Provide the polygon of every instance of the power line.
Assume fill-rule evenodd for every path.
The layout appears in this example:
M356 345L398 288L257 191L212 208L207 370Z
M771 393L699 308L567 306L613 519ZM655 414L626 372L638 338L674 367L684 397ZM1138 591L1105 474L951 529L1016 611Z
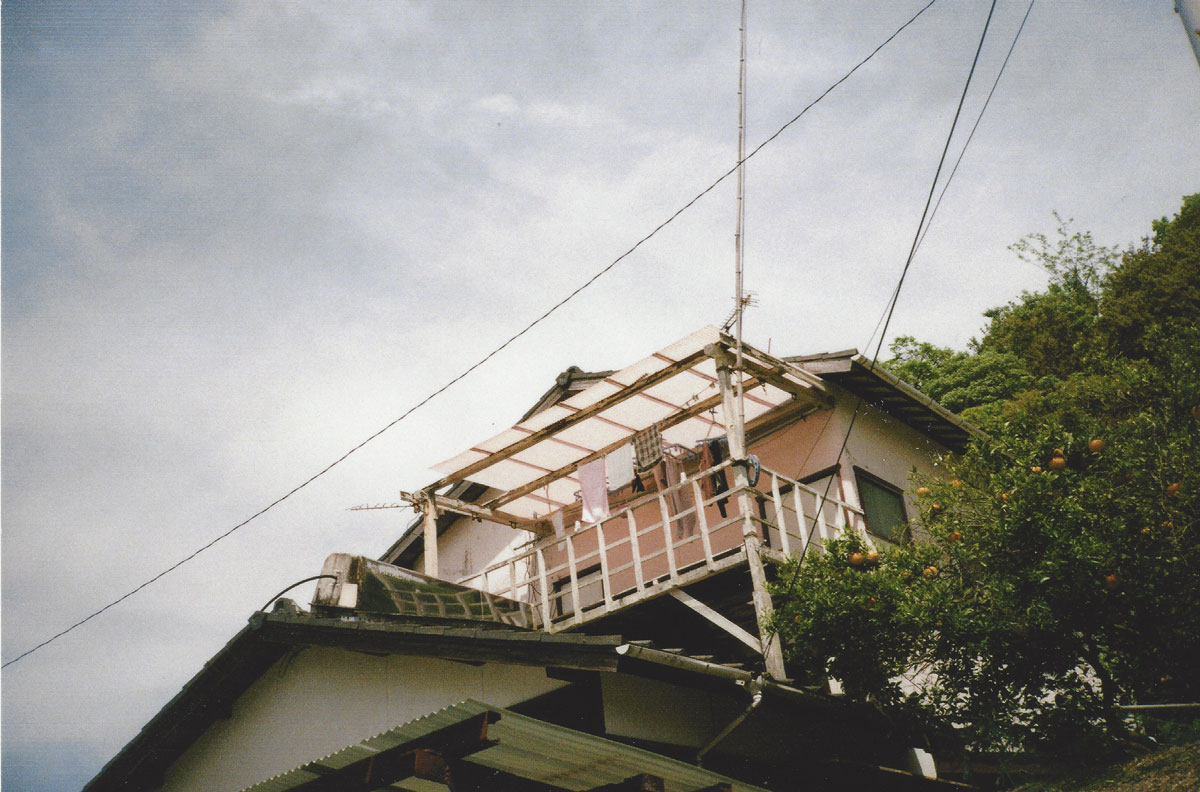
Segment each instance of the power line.
M941 205L946 192L958 169L987 109L1029 17L1036 0L1031 0L986 98L946 180L924 226L917 246L918 250L923 242ZM871 342L887 314L886 308L866 344L869 348ZM1032 265L1038 269L1044 271L1040 266ZM896 299L894 294L892 300Z
M1 665L5 668L74 630L137 593L194 558L291 497L333 469L359 450L383 434L483 365L554 313L633 253L724 181L844 82L908 27L938 0L932 0L919 10L864 58L772 134L716 179L630 247L568 294L479 360L405 411L398 417L371 435L315 474L252 515L170 566L101 608Z
M995 8L996 0L992 0L988 15L950 128L910 250L896 286L890 298L879 340L867 371L873 372L905 279L927 227L927 218L931 221L930 209L940 176L969 87L983 47ZM825 506L835 476L829 477L809 530L807 539L802 548L783 597L789 596L798 578L799 572L818 523L818 518ZM856 401L854 410L839 448L834 467L839 467L864 400L860 396ZM952 176L947 178L947 185Z

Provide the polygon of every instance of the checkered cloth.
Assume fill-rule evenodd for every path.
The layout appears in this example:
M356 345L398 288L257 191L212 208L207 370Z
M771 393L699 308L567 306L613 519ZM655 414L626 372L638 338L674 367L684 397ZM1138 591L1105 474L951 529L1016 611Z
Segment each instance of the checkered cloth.
M637 473L645 473L662 461L664 453L662 438L656 426L637 432L633 437L633 442L636 464Z

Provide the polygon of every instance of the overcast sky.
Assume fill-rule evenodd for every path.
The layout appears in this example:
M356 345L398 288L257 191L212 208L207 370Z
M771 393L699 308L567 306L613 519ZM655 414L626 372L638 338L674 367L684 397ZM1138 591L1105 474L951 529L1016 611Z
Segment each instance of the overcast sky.
M3 654L6 661L122 594L288 491L468 366L620 254L728 168L736 157L737 4L733 2L376 2L82 3L6 1L3 6ZM429 466L510 424L566 367L617 368L727 315L733 305L733 180L705 198L536 330L307 489L135 597L3 672L3 783L6 789L78 790L278 589L317 572L331 551L379 555L400 533L409 513L346 511L431 482ZM1039 2L910 274L890 331L961 348L981 329L981 311L1045 284L1045 274L1005 249L1026 233L1053 230L1055 209L1107 245L1135 243L1200 186L1200 72L1170 0L1111 2ZM943 0L748 165L745 281L761 303L746 316L746 340L785 355L866 346L907 253L987 11L987 3ZM923 2L749 2L748 142L761 142L891 33ZM963 116L969 130L1027 5L1001 0Z

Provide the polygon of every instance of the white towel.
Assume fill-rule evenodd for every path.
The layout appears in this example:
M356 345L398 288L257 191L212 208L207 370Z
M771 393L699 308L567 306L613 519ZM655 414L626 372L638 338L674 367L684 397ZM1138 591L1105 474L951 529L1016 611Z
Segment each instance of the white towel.
M634 467L633 450L631 445L625 445L605 457L609 489L614 491L619 489L632 481L634 477Z
M610 516L606 478L605 460L600 458L579 467L578 472L581 490L582 508L582 522L587 523L597 522Z

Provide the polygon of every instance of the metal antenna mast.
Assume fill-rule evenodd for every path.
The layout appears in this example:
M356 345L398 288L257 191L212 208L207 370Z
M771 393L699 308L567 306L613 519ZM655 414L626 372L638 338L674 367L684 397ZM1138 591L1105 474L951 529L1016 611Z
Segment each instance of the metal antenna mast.
M738 125L737 210L735 241L735 307L736 329L736 406L735 427L740 436L744 432L744 397L741 374L743 363L743 316L745 302L743 284L744 212L744 168L746 89L746 0L741 1L739 36L740 42L738 95L739 115Z

